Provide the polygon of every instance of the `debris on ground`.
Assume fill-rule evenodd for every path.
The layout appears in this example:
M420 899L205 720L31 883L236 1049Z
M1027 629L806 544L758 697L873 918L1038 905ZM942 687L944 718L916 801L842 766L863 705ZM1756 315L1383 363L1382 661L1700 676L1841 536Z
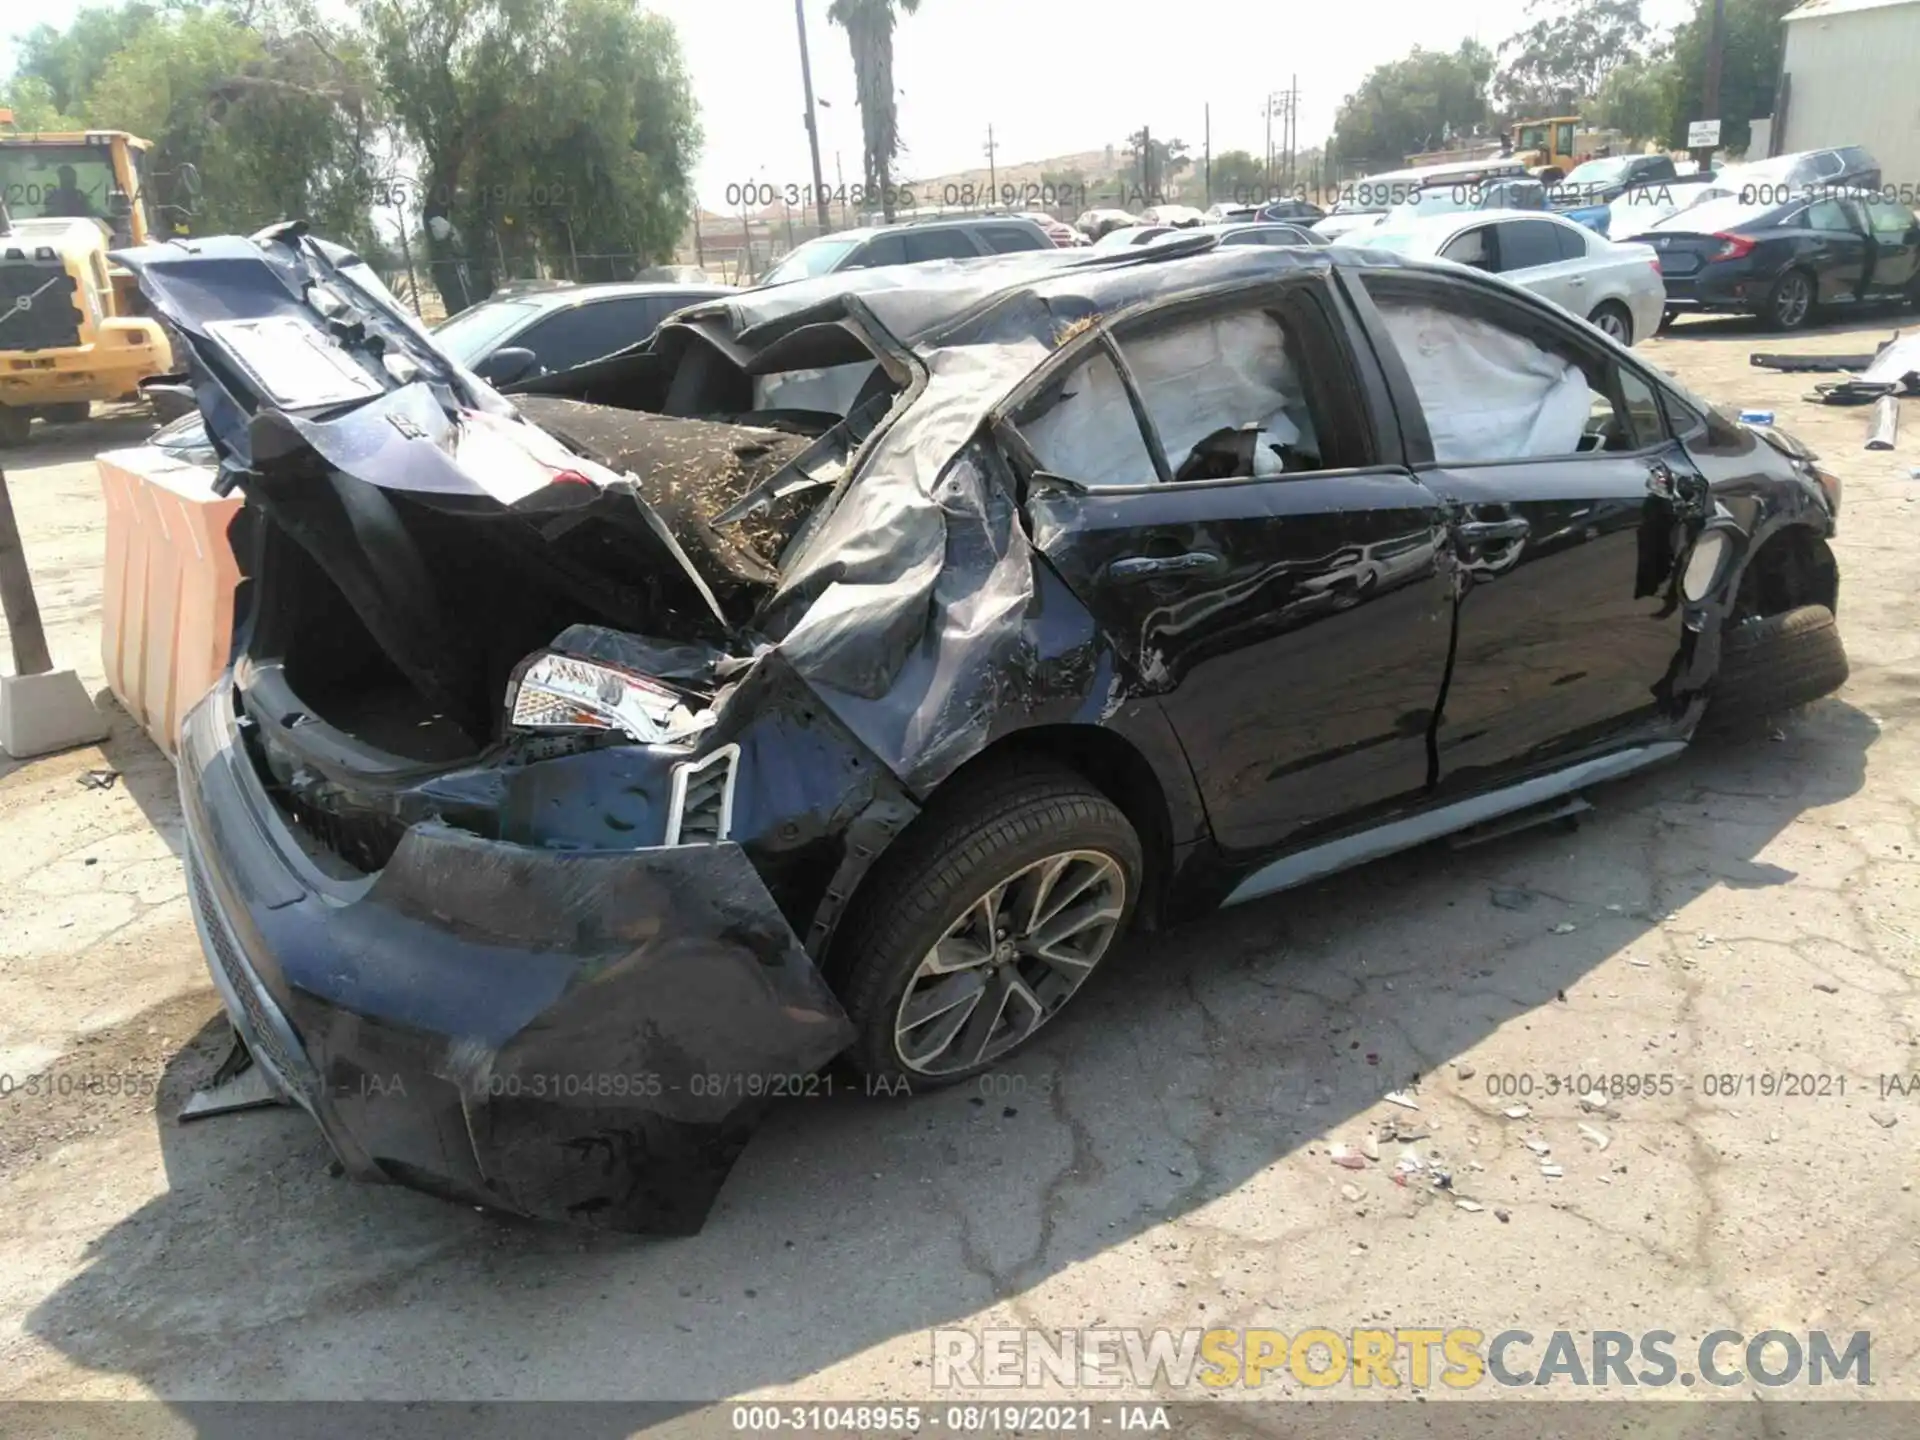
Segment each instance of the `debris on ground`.
M1563 935L1576 931L1577 927L1573 922L1562 922L1553 926L1550 933L1558 935Z
M1551 1152L1551 1145L1542 1138L1536 1137L1529 1137L1523 1141L1523 1144L1537 1155L1544 1156Z
M1495 1209L1494 1215L1499 1222L1504 1224L1509 1223L1511 1218L1510 1212L1503 1208Z
M1547 1178L1561 1178L1564 1174L1564 1168L1558 1164L1544 1163L1540 1167L1540 1173Z
M1456 1207L1470 1213L1478 1213L1484 1210L1484 1206L1477 1202L1464 1199L1456 1199Z
M1835 994L1839 993L1839 987L1830 983L1820 982L1815 982L1813 988L1817 991L1828 994Z
M1403 1091L1387 1092L1381 1097L1384 1102L1411 1110L1418 1110L1418 1103L1409 1095Z
M1361 1143L1362 1152L1369 1161L1377 1161L1380 1157L1380 1150L1379 1141L1375 1134L1370 1131L1363 1138Z
M1344 1199L1350 1202L1355 1202L1361 1199L1364 1193L1359 1186L1347 1181L1341 1185L1341 1194Z
M1369 1162L1365 1156L1352 1152L1343 1144L1335 1144L1329 1152L1332 1163L1351 1170L1362 1170L1367 1168Z
M1643 958L1634 956L1628 956L1627 961L1630 965L1641 968L1646 968L1650 966L1651 962Z
M1898 1123L1898 1116L1892 1112L1884 1110L1875 1110L1869 1112L1871 1119L1882 1128L1891 1128Z
M1578 1128L1581 1134L1596 1145L1598 1149L1604 1151L1610 1143L1610 1137L1605 1133L1585 1124L1580 1124Z
M120 772L113 769L93 769L85 772L76 778L76 782L85 788L101 790L111 789L120 777Z
M1594 1093L1589 1093L1579 1096L1579 1104L1584 1109L1597 1112L1606 1111L1609 1105L1609 1097L1604 1094Z
M1506 1118L1516 1120L1526 1118L1531 1114L1530 1107L1523 1105L1514 1105L1506 1108L1503 1112Z
M1531 908L1536 898L1532 893L1521 889L1496 887L1490 891L1490 901L1495 907L1513 911L1521 911Z
M1456 1078L1463 1081L1472 1078L1476 1071L1475 1067L1470 1064L1456 1064Z

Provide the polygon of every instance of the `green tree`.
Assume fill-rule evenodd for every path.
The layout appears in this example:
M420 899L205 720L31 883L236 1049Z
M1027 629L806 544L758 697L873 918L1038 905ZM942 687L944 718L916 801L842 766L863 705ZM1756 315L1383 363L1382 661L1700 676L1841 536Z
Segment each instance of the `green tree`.
M1632 141L1657 140L1664 144L1674 129L1680 82L1678 67L1669 56L1629 60L1614 68L1603 81L1588 115L1594 125L1620 131Z
M1213 157L1211 167L1211 196L1213 200L1246 203L1265 197L1268 187L1268 174L1261 159L1244 150L1229 150Z
M64 32L43 25L27 37L8 92L25 102L17 119L26 128L125 129L154 142L148 168L163 199L186 199L168 179L189 161L200 171L203 185L189 228L248 231L280 219L304 218L347 243L365 246L374 239L359 157L373 134L371 71L351 38L321 25L303 5L204 6L171 0L152 5L138 0L115 8L85 9Z
M1639 0L1578 0L1570 6L1563 0L1531 0L1526 14L1541 16L1500 46L1503 63L1495 83L1495 99L1513 120L1571 113L1596 94L1610 70L1644 54L1651 32L1641 17Z
M1426 51L1417 47L1406 58L1375 68L1337 110L1331 147L1342 164L1403 164L1404 157L1454 134L1471 133L1488 119L1487 87L1495 66L1492 53L1474 41L1464 41L1454 52Z
M879 193L885 219L892 221L894 214L891 175L901 151L893 70L893 34L898 14L911 15L918 11L920 0L833 0L828 10L828 20L846 30L855 71L856 98L862 121L865 186L869 194Z
M361 0L361 10L386 102L399 123L406 149L418 157L417 192L433 279L450 314L484 297L502 275L531 274L543 266L587 278L617 278L672 252L692 198L690 177L700 138L691 90L671 24L615 0L452 0Z
M58 131L84 128L84 122L77 117L62 112L54 99L52 86L40 75L16 75L9 83L0 86L0 108L10 109L14 114L16 128L23 131Z
M1164 199L1169 190L1169 181L1192 166L1188 144L1181 139L1149 139L1147 128L1128 135L1126 153L1131 180L1149 199L1150 204Z
M1731 153L1740 154L1751 141L1751 119L1772 114L1784 36L1782 18L1797 0L1725 0L1722 66L1718 115L1707 115L1703 107L1706 44L1712 10L1711 0L1702 0L1692 17L1677 28L1672 41L1672 61L1678 75L1672 121L1664 138L1673 148L1684 146L1690 120L1722 119L1721 144Z

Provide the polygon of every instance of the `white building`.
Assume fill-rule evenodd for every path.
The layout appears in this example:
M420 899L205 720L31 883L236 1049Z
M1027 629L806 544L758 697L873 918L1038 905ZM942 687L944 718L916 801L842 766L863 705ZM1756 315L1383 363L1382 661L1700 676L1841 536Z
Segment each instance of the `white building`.
M1853 144L1865 146L1881 164L1883 184L1920 187L1920 86L1915 83L1915 61L1920 58L1920 0L1808 0L1786 14L1781 78L1764 154L1780 154Z

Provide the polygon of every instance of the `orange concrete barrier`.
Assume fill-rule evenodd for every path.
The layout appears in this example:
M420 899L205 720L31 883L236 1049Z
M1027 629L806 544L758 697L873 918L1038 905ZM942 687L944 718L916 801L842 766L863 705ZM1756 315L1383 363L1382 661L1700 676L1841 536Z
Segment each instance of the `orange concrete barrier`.
M223 498L213 493L214 469L175 460L151 446L102 453L97 459L107 511L101 650L108 684L118 700L170 757L175 753L183 716L217 680L229 660L238 569L227 539L227 527L243 501L237 494Z

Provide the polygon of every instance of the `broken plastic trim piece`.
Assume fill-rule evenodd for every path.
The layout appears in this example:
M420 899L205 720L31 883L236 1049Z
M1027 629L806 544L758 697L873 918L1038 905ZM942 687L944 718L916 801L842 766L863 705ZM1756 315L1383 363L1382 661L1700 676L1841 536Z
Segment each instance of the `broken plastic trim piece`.
M729 744L698 760L679 763L673 769L664 845L716 844L729 838L740 751L739 744ZM717 764L721 768L718 774L709 774Z
M653 678L613 665L544 650L522 663L509 683L505 704L511 726L528 730L617 730L642 743L673 743L686 740L714 723L712 710L693 712L682 694Z

